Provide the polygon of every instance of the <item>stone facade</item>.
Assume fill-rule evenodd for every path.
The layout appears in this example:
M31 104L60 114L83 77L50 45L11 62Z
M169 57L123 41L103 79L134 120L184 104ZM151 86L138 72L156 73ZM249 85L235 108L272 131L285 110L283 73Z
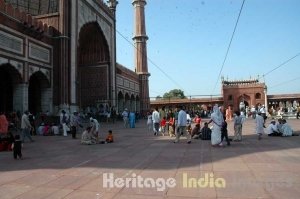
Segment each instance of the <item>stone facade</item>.
M109 0L107 4L100 0L76 0L72 1L58 0L51 1L43 0L22 1L0 0L0 71L9 76L6 80L0 80L0 91L5 91L4 87L11 86L11 92L4 97L0 97L0 103L3 102L0 109L6 111L18 110L23 111L28 109L34 112L49 112L56 114L63 109L71 112L75 110L84 110L86 107L104 105L109 107L114 106L120 112L126 107L136 111L140 111L140 96L149 96L149 87L141 87L140 74L116 64L116 31L115 14L117 1ZM143 74L148 74L147 67L143 69ZM7 103L10 99L14 103ZM142 20L138 17L137 21Z

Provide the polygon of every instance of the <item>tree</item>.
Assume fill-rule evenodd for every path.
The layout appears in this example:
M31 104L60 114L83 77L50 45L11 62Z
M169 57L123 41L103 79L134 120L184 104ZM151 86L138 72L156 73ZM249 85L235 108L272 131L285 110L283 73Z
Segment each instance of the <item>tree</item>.
M163 95L163 98L166 99L176 98L179 99L184 99L187 97L184 95L184 91L183 91L179 89L174 89L172 90L171 90Z

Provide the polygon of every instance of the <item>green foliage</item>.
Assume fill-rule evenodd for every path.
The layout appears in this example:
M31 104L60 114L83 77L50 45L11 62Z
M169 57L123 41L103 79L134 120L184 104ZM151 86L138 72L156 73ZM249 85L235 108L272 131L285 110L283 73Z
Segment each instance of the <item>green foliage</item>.
M166 99L175 99L173 98L178 99L184 99L187 97L184 95L184 91L183 91L179 89L175 89L171 90L163 95L163 98Z

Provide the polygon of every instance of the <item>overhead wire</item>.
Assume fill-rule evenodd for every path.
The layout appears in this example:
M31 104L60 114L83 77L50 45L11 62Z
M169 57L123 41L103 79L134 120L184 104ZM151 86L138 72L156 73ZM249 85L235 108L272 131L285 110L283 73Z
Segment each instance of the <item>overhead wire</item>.
M176 85L183 91L184 91L184 90L181 85L177 84L179 83L177 82L164 71L153 61L147 56L146 56L148 61L154 66L161 72L172 82ZM138 48L128 39L119 31L116 28L116 32L131 45L137 50L140 52Z
M300 77L296 77L296 78L285 81L274 85L269 87L269 89L283 85L294 81L300 79Z
M228 56L229 51L234 37L238 23L242 12L245 1L246 0L243 0L238 16L237 20L236 21L235 25L230 41L226 52L225 57L222 64L221 68L218 75L217 80L213 89L212 93L214 92L218 83L222 72L226 61Z
M276 67L266 73L263 74L263 78L265 78L265 76L266 76L272 72L283 66L294 59L300 55L300 52L298 53L292 57L282 63ZM260 76L259 80L261 78Z

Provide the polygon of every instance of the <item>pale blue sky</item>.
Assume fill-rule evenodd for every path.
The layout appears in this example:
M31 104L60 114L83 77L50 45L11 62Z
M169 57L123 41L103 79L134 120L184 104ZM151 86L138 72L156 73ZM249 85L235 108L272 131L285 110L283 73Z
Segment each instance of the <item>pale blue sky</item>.
M160 96L173 89L182 89L186 95L200 95L221 94L221 81L218 77L238 16L243 0L148 0L145 8L146 16L146 29L149 39L147 43L148 57L148 69L151 74L149 81L150 97ZM268 94L283 94L300 93L300 0L246 0L237 27L228 55L221 74L230 80L241 80L265 75L265 81L268 87ZM134 49L132 40L133 34L133 11L132 0L119 0L117 11L117 55L117 62L133 70ZM278 66L297 55L299 55L283 66ZM160 69L167 73L169 77L163 74ZM131 43L127 42L123 37L127 38ZM271 72L269 72L277 67L279 68Z

